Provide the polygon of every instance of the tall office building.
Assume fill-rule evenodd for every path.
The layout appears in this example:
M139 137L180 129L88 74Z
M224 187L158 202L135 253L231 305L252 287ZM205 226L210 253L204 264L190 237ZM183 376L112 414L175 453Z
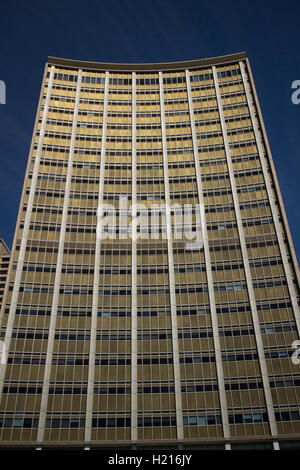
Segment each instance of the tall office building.
M49 58L46 65L13 245L1 323L2 360L0 380L0 445L120 447L174 446L178 448L207 447L234 449L244 446L279 449L300 440L300 372L295 341L299 339L299 272L248 60L244 53L210 59L164 64L106 64Z

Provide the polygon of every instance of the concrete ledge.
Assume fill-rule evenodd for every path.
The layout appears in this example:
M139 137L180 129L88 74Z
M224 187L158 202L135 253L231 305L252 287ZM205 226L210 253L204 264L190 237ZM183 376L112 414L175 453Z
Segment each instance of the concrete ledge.
M61 66L69 68L80 68L84 70L104 71L137 72L144 72L167 71L182 70L195 68L208 67L214 65L220 65L238 61L246 58L246 52L241 52L239 53L232 54L211 58L205 58L197 60L161 63L147 63L129 64L108 63L84 61L60 58L49 56L47 61L49 65Z

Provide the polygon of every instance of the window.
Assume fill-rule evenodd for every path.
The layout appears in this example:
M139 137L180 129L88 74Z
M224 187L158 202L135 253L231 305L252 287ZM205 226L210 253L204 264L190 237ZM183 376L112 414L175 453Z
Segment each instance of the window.
M13 423L13 428L22 428L23 424L23 419L21 418L14 418Z
M248 413L243 415L244 423L259 423L263 422L263 417L262 413Z
M261 331L262 334L271 334L275 333L275 328L271 327L267 327L269 328L262 328Z
M192 416L190 417L189 417L188 421L189 425L197 425L197 418L196 416Z
M184 416L183 419L183 424L186 426L202 426L219 424L221 423L221 419L220 415L210 415L206 416Z

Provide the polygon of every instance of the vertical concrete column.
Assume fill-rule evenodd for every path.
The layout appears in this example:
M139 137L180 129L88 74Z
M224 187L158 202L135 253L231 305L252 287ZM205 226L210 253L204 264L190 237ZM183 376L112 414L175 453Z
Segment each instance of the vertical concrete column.
M228 439L230 435L226 395L224 381L224 374L222 361L221 350L215 299L213 279L209 246L204 204L203 189L202 187L198 148L193 106L189 71L186 69L186 80L189 106L190 118L195 166L198 194L201 212L201 223L205 260L206 271L210 305L211 317L216 363L217 376L221 411L223 431L224 438Z
M229 175L238 231L239 234L240 246L242 254L246 281L251 309L252 319L254 330L260 367L268 416L269 419L270 431L273 437L277 435L277 428L269 380L261 333L254 292L246 244L245 237L241 215L238 196L233 168L224 115L222 102L218 79L217 70L215 66L212 66L219 113L224 143L226 157Z
M33 203L36 189L36 185L41 156L49 106L55 71L55 67L51 66L46 96L43 113L37 148L35 158L31 182L23 230L22 237L13 288L7 325L6 328L6 332L4 342L6 351L10 351L10 346L18 299L21 280L28 237L29 229L32 213ZM0 401L2 394L4 381L6 370L6 360L5 363L0 366ZM37 122L40 116L37 113ZM44 87L41 92L44 93ZM38 113L41 112L39 108ZM40 98L40 104L42 99Z
M169 287L170 295L171 317L172 339L174 376L175 396L176 417L177 429L177 439L180 440L184 438L183 429L182 404L181 387L180 375L179 352L176 303L175 284L172 232L170 209L170 197L168 173L168 161L167 148L164 103L163 78L162 72L159 72L160 103L161 117L162 143L164 177L165 199L165 214L167 238L169 273Z
M85 435L85 441L90 441L91 439L93 406L95 367L96 342L97 330L98 307L99 301L99 275L100 269L101 247L102 230L103 204L104 182L105 169L106 151L107 116L109 80L109 72L106 72L105 79L104 101L102 131L101 150L100 173L97 218L97 224L95 250L94 275L91 322L90 339L89 364L86 412Z
M280 215L276 205L274 192L272 188L271 179L268 171L263 144L262 137L265 133L263 128L261 125L261 137L259 133L259 121L255 111L254 99L251 96L250 86L248 82L244 64L241 60L239 64L245 92L253 129L264 178L274 224L279 247L284 269L285 275L287 280L288 288L292 305L298 332L300 336L300 316L297 298L293 282L293 278L288 260L288 257L280 224L280 220L279 219Z
M82 69L78 71L77 83L72 127L68 163L65 188L59 243L54 283L52 303L50 323L48 337L46 360L43 385L38 431L37 440L42 441L44 437L44 433L47 409L51 370L54 342L55 330L57 310L59 298L59 292L61 280L62 265L65 239L67 217L68 213L70 189L71 185L72 169L73 165L74 149L76 135L78 111L79 105L82 74Z
M132 222L132 234L131 232L132 242L131 279L131 440L136 441L138 437L137 420L137 349L137 245L136 241L137 233L136 221L137 211L136 179L137 175L136 170L136 74L134 71L132 74L132 206L131 210Z

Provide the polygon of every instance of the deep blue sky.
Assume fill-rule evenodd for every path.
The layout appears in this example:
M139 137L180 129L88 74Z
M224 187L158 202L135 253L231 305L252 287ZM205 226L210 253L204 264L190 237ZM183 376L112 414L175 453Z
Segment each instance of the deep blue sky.
M11 1L1 3L0 58L0 79L6 82L7 105L0 105L0 185L1 219L0 235L11 247L16 220L44 66L47 55L82 60L113 62L157 62L196 59L246 51L251 64L291 231L298 258L300 251L299 181L300 165L300 105L293 105L291 99L291 83L295 80L300 80L300 2L296 1L232 0L227 1L177 0L66 0L46 2L32 0Z

